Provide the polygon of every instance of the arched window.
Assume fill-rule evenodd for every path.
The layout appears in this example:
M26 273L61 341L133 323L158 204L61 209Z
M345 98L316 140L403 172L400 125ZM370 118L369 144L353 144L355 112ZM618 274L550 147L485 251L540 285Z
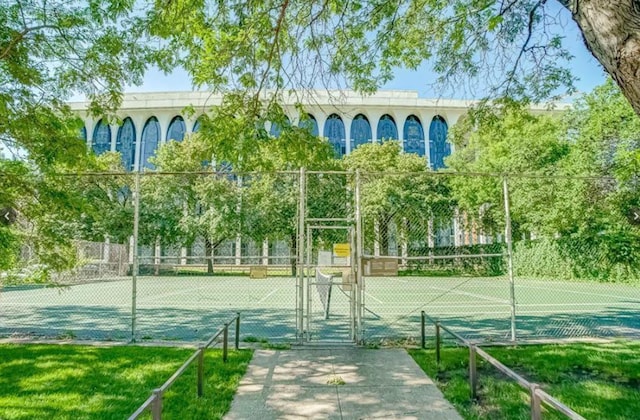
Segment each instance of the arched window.
M156 150L160 141L160 125L158 121L155 117L151 117L146 122L142 132L141 139L140 169L145 168L153 169L155 166L147 161L149 158L155 155Z
M181 142L184 138L186 130L186 126L184 121L181 116L175 116L171 121L168 128L167 133L167 141L173 140L176 141Z
M431 169L436 170L445 166L443 159L451 154L450 144L446 141L447 139L448 126L444 119L440 116L435 116L432 120L430 125L429 132L430 158Z
M136 143L136 136L135 127L131 118L127 117L119 128L118 130L116 142L116 151L120 152L123 165L126 170L132 170L134 166Z
M301 119L298 126L301 128L305 128L310 131L310 133L314 136L319 136L319 130L317 121L313 115L307 113L306 118Z
M281 133L282 129L282 127L277 122L273 122L271 125L269 134L274 137L279 137ZM289 126L290 122L289 118L285 116L285 120L284 122L285 126Z
M79 134L81 139L86 143L87 139L87 131L86 126L83 126L80 130Z
M351 151L355 150L359 145L371 142L372 138L371 126L367 118L362 114L358 114L352 121L350 134L351 138Z
M425 154L425 147L423 127L419 119L414 115L410 115L406 120L404 126L404 151L408 153L414 153L424 157Z
M336 114L331 114L325 123L324 128L324 137L328 138L329 142L334 148L338 157L342 157L346 152L346 148L345 129L344 124L341 118Z
M201 126L201 118L198 118L195 122L193 126L192 131L194 133L199 131Z
M93 132L92 149L96 155L100 155L110 150L111 142L111 129L104 119L101 119L95 127Z
M377 139L382 142L386 140L398 140L398 133L396 124L393 118L390 115L386 114L379 119L377 127Z

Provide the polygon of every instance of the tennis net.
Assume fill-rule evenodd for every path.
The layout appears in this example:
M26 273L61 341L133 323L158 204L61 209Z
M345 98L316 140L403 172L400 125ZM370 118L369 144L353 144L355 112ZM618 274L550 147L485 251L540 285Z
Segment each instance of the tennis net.
M331 294L334 274L327 274L323 273L318 269L316 269L316 274L315 285L322 304L324 309L324 313L325 319L329 319L329 311L331 298Z

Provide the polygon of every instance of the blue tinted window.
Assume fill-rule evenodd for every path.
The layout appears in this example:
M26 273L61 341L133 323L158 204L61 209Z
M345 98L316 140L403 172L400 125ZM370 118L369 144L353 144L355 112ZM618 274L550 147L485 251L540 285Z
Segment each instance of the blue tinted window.
M80 130L80 138L86 142L87 138L87 130L85 126L83 126Z
M363 114L358 114L352 122L350 134L351 138L351 151L355 150L359 145L371 142L372 138L371 126L367 118Z
M335 114L331 114L325 123L324 128L324 137L328 138L329 142L334 148L338 157L344 156L346 152L346 148L345 129L344 124L340 117Z
M319 130L317 121L313 115L309 114L307 114L306 119L301 119L298 126L301 128L305 128L310 131L310 133L314 136L319 136Z
M131 118L126 118L118 130L116 144L116 151L120 152L123 166L127 170L132 170L134 166L134 162L136 145L136 136L135 127Z
M279 137L283 128L276 122L271 123L270 131L270 135L274 137ZM285 120L284 122L285 126L289 126L290 122L289 118L285 116Z
M198 118L195 122L192 129L192 132L198 132L200 130L201 124L200 118Z
M184 139L185 134L186 130L186 126L182 117L177 116L174 117L169 126L167 132L167 141L174 140L180 142Z
M421 156L425 156L425 149L424 134L422 125L417 117L411 114L406 120L404 126L404 151L408 153L415 153Z
M110 150L111 138L111 129L104 119L101 119L98 123L94 129L93 135L92 146L93 151L96 155L100 155Z
M386 140L397 140L398 138L397 126L393 118L389 115L383 115L380 119L378 123L377 130L377 139L383 142Z
M140 169L145 168L155 169L154 165L148 162L149 157L154 156L160 140L160 125L158 121L155 117L151 117L146 123L142 132L141 141L141 150Z
M448 128L447 124L441 116L435 116L430 124L429 133L430 157L430 164L432 169L436 170L445 166L443 159L451 154L450 144L446 141Z

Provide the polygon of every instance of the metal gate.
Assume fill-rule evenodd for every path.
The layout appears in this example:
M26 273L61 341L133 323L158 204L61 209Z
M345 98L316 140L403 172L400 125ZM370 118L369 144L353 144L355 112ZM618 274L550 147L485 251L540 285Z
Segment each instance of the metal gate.
M363 291L359 279L358 226L357 194L353 174L342 172L327 174L302 171L300 192L298 238L297 303L297 332L298 342L325 342L358 343L362 341L362 325ZM318 208L308 205L309 197L319 194L310 188L324 189L333 191L340 205ZM327 183L331 183L331 188L327 188Z

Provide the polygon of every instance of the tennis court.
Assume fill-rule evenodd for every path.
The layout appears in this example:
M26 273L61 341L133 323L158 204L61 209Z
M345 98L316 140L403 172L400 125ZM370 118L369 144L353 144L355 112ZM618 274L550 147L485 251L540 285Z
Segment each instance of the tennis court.
M291 277L271 277L260 279L236 276L178 276L174 277L138 277L135 299L135 336L137 340L201 340L208 336L236 311L242 312L242 335L277 341L294 341L296 337L296 279ZM509 282L504 278L397 277L387 278L367 277L365 284L364 335L367 340L414 338L419 335L421 311L446 320L446 324L468 336L491 340L505 340L510 337L511 313ZM58 288L5 287L0 294L0 336L20 335L127 341L131 338L133 297L131 277ZM515 288L517 333L519 339L587 336L640 337L640 288L632 285L548 281L517 279ZM313 340L349 340L350 306L349 294L340 283L331 287L328 314L319 289L311 288L310 326Z

